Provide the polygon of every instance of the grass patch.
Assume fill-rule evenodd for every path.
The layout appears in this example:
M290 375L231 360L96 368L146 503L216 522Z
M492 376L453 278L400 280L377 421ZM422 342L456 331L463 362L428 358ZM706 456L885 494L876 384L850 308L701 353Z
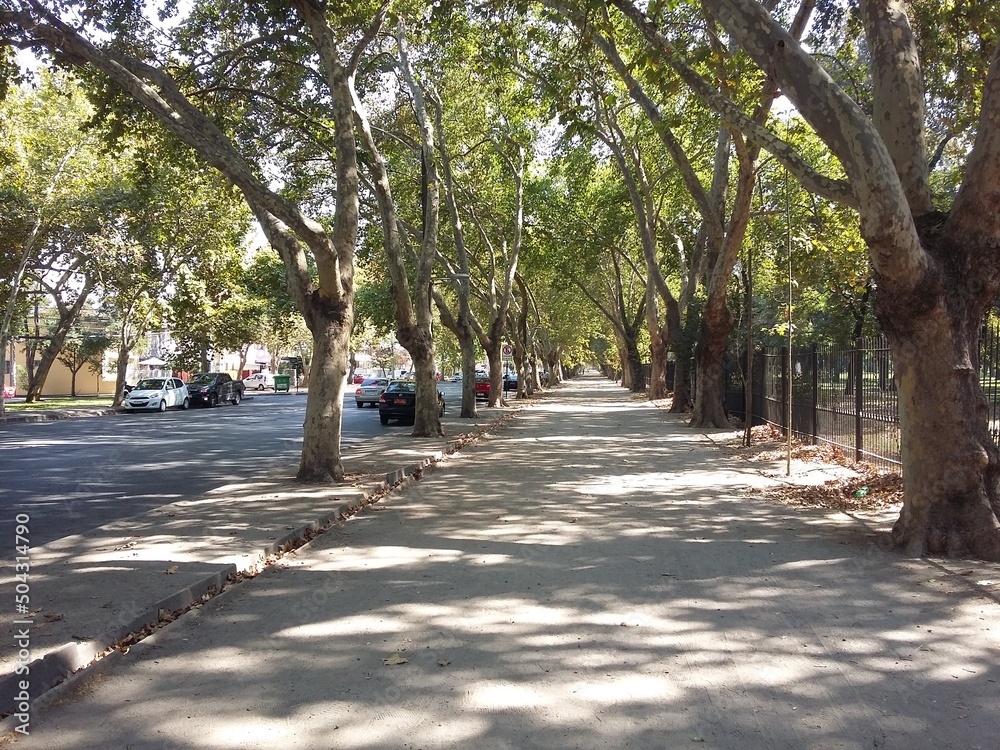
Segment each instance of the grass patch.
M13 412L22 411L33 411L51 409L96 408L104 408L111 407L113 403L113 396L102 396L60 397L45 397L40 401L28 403L21 402L13 403L7 400L4 405L5 409Z

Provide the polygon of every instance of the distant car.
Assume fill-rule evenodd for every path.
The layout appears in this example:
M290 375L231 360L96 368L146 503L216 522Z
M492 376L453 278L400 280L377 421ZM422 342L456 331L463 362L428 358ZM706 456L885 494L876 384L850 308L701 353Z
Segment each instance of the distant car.
M233 380L229 373L219 372L207 372L192 376L187 383L187 388L192 404L203 404L213 407L224 401L228 401L234 405L238 405L243 398L243 382Z
M16 398L16 387L13 385L3 385L3 398L7 399Z
M504 392L513 391L517 391L518 387L518 377L517 373L504 374L503 385Z
M272 373L258 372L250 375L243 379L244 391L249 390L253 390L264 391L262 390L273 388L274 384L274 377Z
M463 380L463 374L462 372L458 372L453 375L451 379L451 382L462 382Z
M366 404L370 404L373 406L378 406L380 396L389 383L389 378L369 378L364 380L356 390L355 395L356 404L358 408L362 408Z
M352 383L356 385L361 384L366 380L366 375L359 373L357 373L353 376Z
M478 399L488 400L490 396L490 378L488 374L484 372L476 372L475 393L475 397Z
M413 424L415 417L416 382L412 380L394 380L389 382L385 390L379 397L378 404L380 421L382 425L387 425L390 419L396 419L405 424ZM443 393L438 390L438 416L443 416L445 412L445 402Z
M186 386L179 378L169 377L167 378L148 378L140 380L128 393L123 402L124 408L129 411L136 410L157 410L163 413L168 408L175 407L185 410L190 407L190 397Z

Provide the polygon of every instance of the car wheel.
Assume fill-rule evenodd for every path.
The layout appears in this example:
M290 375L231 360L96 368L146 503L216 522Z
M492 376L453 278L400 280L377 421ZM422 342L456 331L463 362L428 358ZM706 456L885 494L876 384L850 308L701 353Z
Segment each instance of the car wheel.
M444 415L446 410L445 403L443 400L440 404L439 413L439 417L445 416Z
M356 401L356 404L357 408L361 408L364 406L363 402L359 401Z
M160 400L158 410L162 413L166 411L167 406L165 400Z
M238 391L235 392L231 401L232 405L237 406L241 403L241 395Z
M383 425L388 425L389 419L388 415L386 415L380 414L380 423Z
M265 387L263 383L259 383L256 390L261 391L265 390Z
M187 397L185 397L182 403L181 408L183 410L188 410L190 406L190 399Z
M208 407L213 407L217 406L218 402L218 396L215 392L209 395L208 402Z

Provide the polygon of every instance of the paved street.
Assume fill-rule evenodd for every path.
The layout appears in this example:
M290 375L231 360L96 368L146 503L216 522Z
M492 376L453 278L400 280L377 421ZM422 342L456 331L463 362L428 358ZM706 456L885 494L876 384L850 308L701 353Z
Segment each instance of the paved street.
M997 566L969 562L902 559L874 544L882 520L779 505L748 489L772 486L775 480L721 451L678 419L598 378L584 378L543 398L491 436L466 447L354 518L329 530L261 575L228 591L136 646L116 664L32 716L32 735L13 744L26 750L241 748L712 748L742 750L861 748L908 750L993 748L1000 733Z
M251 392L243 404L158 413L137 413L39 423L0 422L0 538L10 538L18 513L27 513L32 520L32 543L41 544L185 498L203 494L220 485L296 465L301 451L305 395ZM356 409L352 386L347 386L343 421L344 451L349 451L388 431L406 430L395 423L387 427L380 426L376 408ZM449 406L457 413L460 401L459 384L442 384Z

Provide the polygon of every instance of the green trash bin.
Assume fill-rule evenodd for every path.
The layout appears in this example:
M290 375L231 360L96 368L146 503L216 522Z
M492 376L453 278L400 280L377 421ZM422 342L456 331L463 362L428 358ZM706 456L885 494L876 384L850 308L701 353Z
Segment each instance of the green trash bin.
M290 392L290 382L291 376L288 374L274 374L274 391L277 392L281 391Z

